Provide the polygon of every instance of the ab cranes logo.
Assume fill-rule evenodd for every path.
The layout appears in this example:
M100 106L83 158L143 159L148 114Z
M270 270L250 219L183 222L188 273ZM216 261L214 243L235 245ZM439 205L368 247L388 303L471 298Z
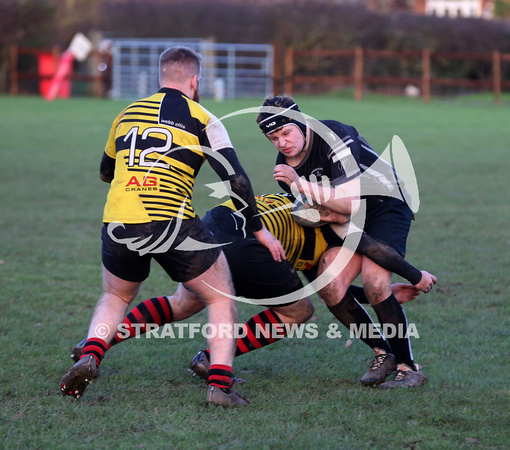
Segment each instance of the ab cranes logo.
M127 192L138 192L157 191L158 182L158 178L153 176L146 176L142 178L136 176L132 176L128 182L125 187Z

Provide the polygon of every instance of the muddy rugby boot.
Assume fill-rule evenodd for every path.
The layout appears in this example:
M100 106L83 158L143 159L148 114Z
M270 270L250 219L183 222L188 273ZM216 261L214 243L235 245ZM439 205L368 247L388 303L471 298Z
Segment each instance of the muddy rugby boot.
M64 376L61 383L61 391L64 396L69 395L78 399L82 396L88 384L90 383L99 376L99 369L96 362L96 358L92 355L87 355L79 360Z
M392 354L382 353L375 356L374 357L371 365L368 370L361 379L361 384L365 386L374 386L383 383L389 375L397 370L395 358Z
M393 380L381 384L379 388L385 389L389 389L401 387L417 387L421 386L427 382L427 379L421 371L420 367L415 364L417 370L412 370L412 368L407 365L403 364L399 364L397 372Z
M210 365L209 356L207 352L203 350L200 350L191 361L189 366L193 376L196 376L204 380L208 380L208 374Z
M206 406L213 405L221 406L226 407L235 407L249 405L250 402L231 389L222 389L211 384L208 388L206 400Z

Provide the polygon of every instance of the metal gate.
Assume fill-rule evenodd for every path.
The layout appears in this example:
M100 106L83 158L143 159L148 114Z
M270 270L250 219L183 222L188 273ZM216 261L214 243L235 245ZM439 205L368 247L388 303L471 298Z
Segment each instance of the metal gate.
M159 90L159 79L158 70L159 56L166 48L176 45L184 45L192 48L202 56L202 75L200 93L202 98L213 98L220 100L224 98L259 97L264 97L273 91L273 49L272 45L254 44L228 44L214 43L198 39L186 40L122 39L113 39L112 44L112 97L116 99L132 99L143 98Z

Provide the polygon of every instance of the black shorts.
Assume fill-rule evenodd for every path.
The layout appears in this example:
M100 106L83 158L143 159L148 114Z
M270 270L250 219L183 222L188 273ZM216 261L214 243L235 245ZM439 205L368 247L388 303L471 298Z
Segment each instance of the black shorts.
M391 197L381 197L382 201L375 200L368 203L367 211L365 221L364 230L368 235L385 243L399 252L402 257L405 257L406 247L406 243L412 220L412 211L405 202Z
M209 269L219 256L221 252L221 247L216 247L217 242L213 235L203 224L200 218L196 217L192 219L167 221L158 221L142 224L130 224L120 225L109 231L117 223L105 224L102 230L102 261L107 270L123 280L135 282L142 282L149 276L151 260L154 258L171 278L177 282L184 282L192 280Z
M295 269L289 261L278 262L274 260L269 250L258 242L250 230L246 228L246 235L243 231L243 222L241 218L232 214L230 208L219 206L208 212L202 221L213 233L219 242L230 243L222 247L229 265L236 294L249 299L259 299L272 298L290 294L303 287L301 280ZM296 302L286 303L291 304Z

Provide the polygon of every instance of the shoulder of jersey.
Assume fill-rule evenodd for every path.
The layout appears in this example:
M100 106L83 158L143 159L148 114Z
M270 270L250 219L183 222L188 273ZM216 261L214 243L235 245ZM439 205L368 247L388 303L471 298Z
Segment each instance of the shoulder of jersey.
M218 120L213 114L204 107L198 103L184 96L182 97L187 101L191 114L198 119L203 123L206 124L210 122L214 122Z

